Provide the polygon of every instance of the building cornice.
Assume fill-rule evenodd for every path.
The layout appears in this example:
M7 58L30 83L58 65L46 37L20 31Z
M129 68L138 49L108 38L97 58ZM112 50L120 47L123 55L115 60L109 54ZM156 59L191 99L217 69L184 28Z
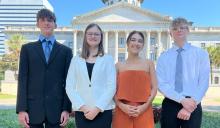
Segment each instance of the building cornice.
M190 27L190 32L195 33L205 33L209 32L213 33L217 32L218 34L220 31L220 27L199 27L194 26Z
M5 28L4 32L40 32L40 29L36 27L16 27L12 26L14 27L8 26L6 27ZM56 32L72 32L73 30L73 28L71 27L59 27L54 30Z
M155 22L147 23L147 25L144 21L143 23L127 23L121 24L123 23L118 23L112 24L117 27L111 27L112 23L111 25L108 23L100 23L99 26L100 24L103 28L103 31L129 31L133 30L131 26L135 25L137 27L143 26L142 29L138 29L138 30L147 31L159 31L164 32L169 30L169 27L167 26L157 26L159 25L163 25L166 23L153 23ZM40 32L39 28L35 27L8 27L10 26L6 27L5 28L4 32L9 33L14 32L12 33L27 32ZM220 27L190 27L190 32L193 33L220 33ZM82 23L79 25L76 26L78 27L58 27L56 30L55 28L55 32L69 32L80 31L84 31L84 30L87 25L87 23ZM120 28L118 29L116 28L120 26ZM156 26L151 26L151 25L155 25ZM140 26L137 26L138 25ZM145 26L147 27L144 27Z

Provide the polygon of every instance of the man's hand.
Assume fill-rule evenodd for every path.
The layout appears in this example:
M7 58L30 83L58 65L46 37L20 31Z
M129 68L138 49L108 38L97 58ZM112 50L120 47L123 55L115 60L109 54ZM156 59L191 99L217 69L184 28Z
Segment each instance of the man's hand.
M60 122L61 122L60 126L63 127L67 124L69 117L69 112L65 111L64 110L61 114Z
M191 115L192 114L185 109L183 107L178 113L177 118L184 120L189 120Z
M84 115L88 120L92 120L97 116L100 111L101 113L101 110L99 108L95 107L93 108L91 108L88 113L85 114L84 112Z
M27 112L19 112L18 117L18 119L21 125L22 125L26 128L30 128L29 124L28 126L29 122L29 117Z
M189 112L192 113L197 107L197 105L195 101L191 98L183 98L185 99L181 100L180 104L181 103L183 107L184 108Z

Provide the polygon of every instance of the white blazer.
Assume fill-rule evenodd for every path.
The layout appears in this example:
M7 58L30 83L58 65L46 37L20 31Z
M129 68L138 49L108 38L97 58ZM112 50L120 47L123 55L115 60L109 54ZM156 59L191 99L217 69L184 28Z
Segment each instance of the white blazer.
M72 107L74 111L79 111L80 106L87 105L93 107L95 106L102 110L101 111L113 109L115 105L113 99L114 95L116 91L116 71L113 58L109 55L105 55L101 57L98 56L94 65L91 78L91 82L88 75L88 73L85 59L81 58L80 56L76 56L72 58L67 77L66 82L66 91L68 96L72 103ZM91 87L88 86L91 85Z

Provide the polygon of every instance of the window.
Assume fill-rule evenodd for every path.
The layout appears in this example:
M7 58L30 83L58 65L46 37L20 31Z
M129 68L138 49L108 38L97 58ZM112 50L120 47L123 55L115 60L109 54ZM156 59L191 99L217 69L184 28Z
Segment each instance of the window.
M132 4L135 5L135 0L132 0Z
M118 61L121 62L125 60L125 53L119 53L118 56Z
M206 44L205 43L201 43L201 47L204 48L205 48Z
M150 60L155 61L156 59L156 54L154 53L150 53Z
M150 39L150 43L152 52L150 55L150 59L154 61L156 61L156 58L158 46L156 45L156 41L155 37L151 37Z
M151 45L155 45L156 43L155 38L153 37L150 38L150 43Z
M68 42L68 47L72 48L73 47L73 43L72 42Z
M125 38L121 37L123 38L119 38L119 48L125 48Z
M219 77L214 77L214 84L219 84Z

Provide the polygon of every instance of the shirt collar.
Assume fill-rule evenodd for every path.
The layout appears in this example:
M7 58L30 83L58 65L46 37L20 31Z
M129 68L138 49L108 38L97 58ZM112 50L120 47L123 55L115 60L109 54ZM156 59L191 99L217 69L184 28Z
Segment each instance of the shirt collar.
M49 41L51 41L52 45L54 44L55 40L56 40L54 35L53 35L49 37L45 37L44 35L40 34L39 38L40 42L43 42L44 38L45 39Z
M182 48L184 49L182 50L188 50L189 49L191 45L187 42L185 42ZM172 49L176 51L176 50L180 48L181 47L178 47L174 42L173 48Z

